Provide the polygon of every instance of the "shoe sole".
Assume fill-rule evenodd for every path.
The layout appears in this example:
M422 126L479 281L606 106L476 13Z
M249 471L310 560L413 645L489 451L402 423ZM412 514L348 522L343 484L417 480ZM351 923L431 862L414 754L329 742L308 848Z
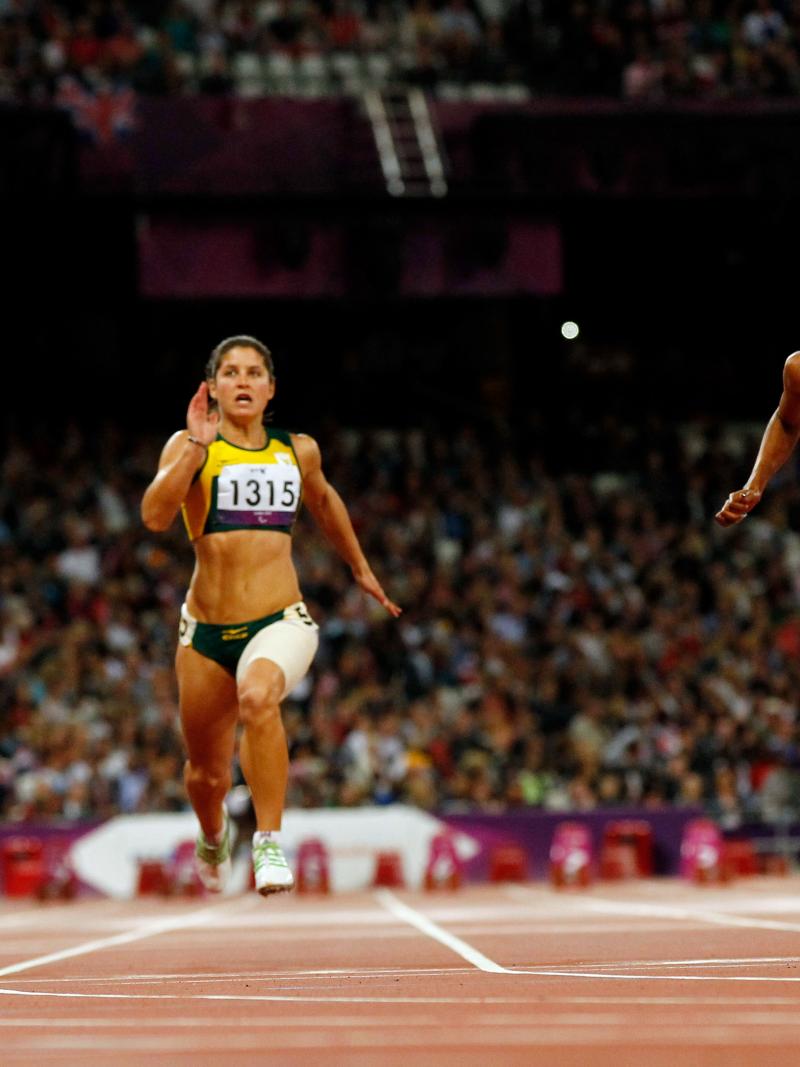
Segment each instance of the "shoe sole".
M267 886L257 889L258 893L263 896L268 896L291 891L294 889L294 884L286 886Z

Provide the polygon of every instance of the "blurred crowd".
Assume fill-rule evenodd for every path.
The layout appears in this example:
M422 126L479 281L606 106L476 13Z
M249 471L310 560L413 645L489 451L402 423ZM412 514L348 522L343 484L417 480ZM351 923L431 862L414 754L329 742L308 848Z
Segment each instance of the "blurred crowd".
M794 96L800 93L800 0L137 0L0 0L0 100L74 102L76 87L98 93L123 90L159 95L186 93L260 95L271 93L358 93L371 86L418 85L454 99L467 88L491 97L491 87L505 87L513 97L552 94L603 96L648 101L670 98L748 98L754 96Z
M728 829L759 819L774 822L799 816L800 569L800 494L788 469L746 523L724 532L711 519L754 455L760 428L723 427L706 419L674 428L651 419L636 427L612 423L583 426L588 455L579 470L554 470L547 447L506 437L502 427L465 426L454 432L326 429L319 433L328 477L341 490L373 567L405 613L395 622L362 594L309 519L300 521L294 547L306 601L321 627L321 647L311 672L284 705L291 760L288 805L305 807L408 803L427 810L459 812L536 808L576 812L625 806L702 805ZM61 438L56 461L46 438L11 439L3 454L0 489L0 815L4 819L75 819L185 808L173 660L179 610L194 558L179 521L166 535L150 534L138 519L140 495L155 469L162 441L109 427L88 436L72 426Z

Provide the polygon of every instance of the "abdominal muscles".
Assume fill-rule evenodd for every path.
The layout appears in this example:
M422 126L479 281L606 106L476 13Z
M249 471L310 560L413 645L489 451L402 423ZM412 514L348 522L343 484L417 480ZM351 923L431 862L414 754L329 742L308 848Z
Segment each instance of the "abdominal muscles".
M275 531L240 531L206 534L195 542L196 564L187 600L188 609L197 620L215 623L236 623L249 621L277 611L301 599L298 581L291 556L291 536Z

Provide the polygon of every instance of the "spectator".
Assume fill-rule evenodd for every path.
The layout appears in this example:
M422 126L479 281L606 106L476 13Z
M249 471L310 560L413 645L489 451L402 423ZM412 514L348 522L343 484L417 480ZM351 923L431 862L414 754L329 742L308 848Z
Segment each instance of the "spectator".
M626 66L623 71L623 91L626 98L633 100L653 101L661 98L664 90L663 85L664 71L662 63L655 60L644 38L639 38L636 43L634 57Z
M70 67L80 72L97 66L103 50L103 44L95 32L90 19L85 16L77 19L67 49L67 56Z
M357 51L361 43L362 29L361 19L350 0L333 0L332 10L327 22L327 30L331 45L335 49L346 51Z
M753 48L761 48L773 42L779 41L785 36L786 26L783 16L775 7L771 0L755 0L754 8L744 18L742 24L743 36L746 43Z
M797 96L797 52L800 45L800 4L758 0L744 13L737 2L666 0L596 5L580 0L565 4L527 4L520 0L481 0L476 9L465 0L447 0L436 10L428 0L408 0L395 6L378 0L362 9L350 0L263 0L228 0L220 5L201 0L171 0L160 17L115 3L96 8L78 3L59 10L41 0L30 0L25 15L7 14L0 39L0 96L22 100L52 100L64 73L76 74L88 89L103 75L130 78L138 91L155 94L220 90L221 81L200 84L201 78L220 78L221 55L231 62L239 52L282 52L294 58L330 50L381 56L386 70L408 72L408 82L434 89L442 83L483 81L498 84L525 82L534 92L608 96L642 100L688 95L709 98L743 95ZM245 92L258 91L250 64ZM276 91L266 81L262 91Z
M395 433L338 429L325 444L331 481L347 485L366 546L404 598L406 610L397 629L370 622L370 645L363 643L369 607L348 590L310 525L297 560L310 609L321 623L321 654L307 685L293 694L285 716L291 759L290 803L307 806L413 801L430 810L500 810L509 805L553 810L632 805L702 804L729 826L760 817L779 819L796 808L800 739L794 696L800 689L800 589L795 581L797 549L789 521L800 492L791 482L775 485L766 510L724 537L708 521L739 460L726 442L747 440L749 429L714 436L707 423L676 428L653 424L624 427L630 446L580 458L583 470L555 474L544 459L518 440L511 447L489 429ZM104 438L102 464L89 462L98 450L72 429L60 433L73 477L50 473L29 441L9 440L2 462L0 561L0 696L4 726L0 752L0 809L6 818L104 816L119 810L172 810L183 803L171 660L174 612L187 584L191 558L177 530L154 542L135 519L135 502L158 445L149 439ZM588 415L581 424L592 440L597 431ZM469 470L473 492L463 492L464 470ZM652 453L664 458L653 478Z
M206 61L206 69L199 82L199 91L205 95L223 96L232 92L234 83L229 70L228 60L223 52L216 51L208 54Z
M278 0L278 8L276 14L267 24L267 43L269 47L291 55L298 55L303 32L303 21L296 12L292 0Z

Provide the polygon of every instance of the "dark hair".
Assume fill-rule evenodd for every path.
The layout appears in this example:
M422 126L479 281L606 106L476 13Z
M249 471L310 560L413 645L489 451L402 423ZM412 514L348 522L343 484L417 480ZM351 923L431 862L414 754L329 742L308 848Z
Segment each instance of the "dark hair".
M233 347L248 347L257 351L261 356L271 379L275 380L274 364L270 350L263 343L252 336L244 335L238 335L227 338L219 343L213 350L206 366L206 380L214 380L223 358Z

